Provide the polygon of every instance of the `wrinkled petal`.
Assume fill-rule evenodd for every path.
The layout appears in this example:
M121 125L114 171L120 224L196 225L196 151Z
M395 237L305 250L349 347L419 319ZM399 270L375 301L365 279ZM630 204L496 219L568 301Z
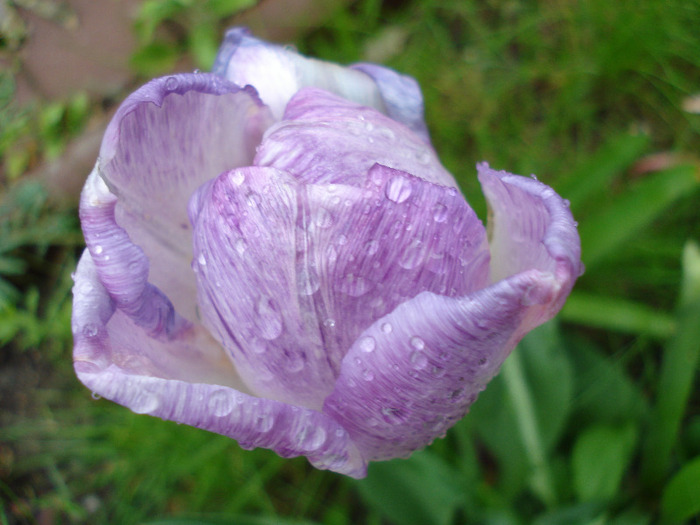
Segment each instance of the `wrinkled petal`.
M332 419L319 412L271 400L257 398L249 395L226 356L203 328L195 324L166 343L153 339L114 306L110 296L102 285L90 253L85 251L75 275L73 323L75 370L81 381L96 394L125 406L136 412L191 425L234 438L244 448L262 447L271 449L285 457L305 455L316 468L329 469L355 477L364 477L367 467L344 429Z
M515 346L528 331L551 318L559 309L563 292L568 293L578 274L579 243L575 225L564 202L553 198L540 183L504 173L487 172L482 165L482 180L492 207L498 209L494 221L504 221L513 234L515 227L526 242L500 245L502 249L491 255L535 264L492 285L461 297L448 297L431 293L423 293L403 303L363 332L345 356L334 392L326 400L323 410L343 424L367 461L407 455L438 437L463 416ZM503 251L509 247L525 250L525 254ZM504 227L496 224L493 232L503 231ZM537 251L541 241L544 252Z
M117 200L113 219L143 251L150 262L150 281L166 294L181 313L191 320L195 318L195 283L189 267L191 259L191 231L187 216L187 201L198 186L227 169L252 163L255 148L272 119L268 109L263 106L252 88L242 89L212 74L190 74L166 77L154 80L130 95L120 107L106 131L96 169ZM85 230L88 247L98 245L103 247L102 257L113 257L90 227L90 199L83 199L81 217L88 226ZM106 222L101 231L107 235L111 228Z
M331 92L365 106L369 106L381 111L386 111L380 91L372 78L365 73L320 60L305 57L288 47L269 43L256 39L246 28L235 28L228 31L216 58L212 71L240 86L250 85L255 86L262 99L271 109L276 119L281 119L288 101L301 89L308 86L314 86Z
M430 143L429 134L424 119L424 107L422 94L418 82L412 77L400 74L393 70L376 64L366 63L358 63L349 67L367 73L377 84L386 108L386 113L390 118L403 124L408 127L428 144Z
M569 204L552 189L533 178L523 177L491 169L486 162L478 165L479 177L489 205L490 215L489 219L491 260L491 277L494 282L531 268L535 268L552 273L561 285L557 300L552 303L553 313L561 308L576 279L583 271L579 238L575 222L569 209Z
M403 302L426 290L453 296L463 295L488 284L488 254L483 226L458 192L383 166L373 166L363 189L339 185L304 185L286 173L270 168L245 168L226 173L198 192L191 204L200 308L204 321L229 352L243 378L255 394L320 409L326 396L331 392L343 358L349 347L364 329Z
M451 174L444 169L432 147L406 127L376 111L341 98L319 89L307 88L296 94L289 103L283 120L268 130L255 158L256 165L272 166L293 173L301 181L309 183L340 183L358 186L364 185L369 168L376 163L407 172L431 182L445 186L456 187L456 183Z

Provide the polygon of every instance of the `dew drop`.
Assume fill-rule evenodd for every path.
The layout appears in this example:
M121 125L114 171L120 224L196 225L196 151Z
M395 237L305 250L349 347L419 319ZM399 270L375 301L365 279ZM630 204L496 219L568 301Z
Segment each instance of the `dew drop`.
M364 369L362 373L362 378L366 381L371 381L374 379L374 375L372 371L367 369Z
M335 327L336 325L336 321L330 317L323 322L323 325L327 328L331 329Z
M272 429L274 422L274 417L270 414L260 414L256 417L255 424L258 431L264 433L269 431Z
M446 221L448 213L447 207L443 204L439 203L434 206L433 211L433 218L435 222L442 223Z
M378 241L374 240L370 240L372 241L367 242L365 246L366 252L368 256L374 255L379 249L379 245Z
M380 128L379 130L379 134L385 139L390 141L395 139L395 133L391 130L388 128Z
M327 249L326 250L326 256L328 260L328 262L332 263L336 261L338 257L337 251L333 245L329 245Z
M376 340L371 336L365 336L359 340L359 346L360 350L366 353L370 353L374 351L376 346Z
M251 192L246 196L246 200L249 207L254 208L259 206L261 202L261 197L258 193L252 192Z
M204 255L200 253L197 260L200 265L201 266L205 266L207 263L206 259Z
M393 330L393 328L391 324L387 322L382 324L381 329L383 333L388 334L392 332Z
M422 264L426 255L426 248L422 241L415 239L406 249L401 256L398 262L401 267L408 270L412 270Z
M247 249L247 245L244 239L240 238L234 242L234 248L239 255L243 255L243 254Z
M431 156L429 151L425 149L423 149L416 153L416 157L417 161L421 164L426 165L430 162Z
M427 356L421 350L417 350L412 352L410 357L410 361L412 365L413 365L415 369L423 369L427 366L428 360Z
M388 199L396 203L401 203L407 200L410 196L412 192L412 189L410 181L400 176L396 176L390 180L385 189L385 194Z
M364 278L352 274L348 274L336 284L335 289L352 297L360 297L369 291L371 287L370 283Z
M425 343L421 338L417 336L413 336L410 340L410 344L414 349L419 350L423 350L425 347Z
M316 270L312 267L300 270L297 277L297 286L300 295L307 296L313 295L320 287L320 280Z
M92 392L91 395L92 399L95 400L99 400L101 399L101 395L96 392Z
M159 401L157 397L153 394L144 392L134 400L132 406L131 404L129 408L134 412L138 414L144 414L151 413L157 409L159 405Z
M260 296L255 308L257 315L255 319L255 323L259 331L262 338L268 340L273 340L280 336L283 330L282 317L274 302L270 297L264 296Z
M299 447L308 452L316 450L326 441L326 432L322 427L309 424L298 434L296 439Z
M166 79L165 86L168 91L173 91L177 89L179 85L179 82L177 78L172 76Z
M90 323L83 326L82 330L82 334L86 337L90 338L95 337L98 333L99 330L97 325L95 324Z
M341 246L343 246L347 244L348 242L348 237L343 234L342 234L338 237L337 242L337 244Z
M208 397L207 404L208 409L215 417L224 417L229 415L233 410L235 406L235 402L232 395L223 390L217 390Z
M332 213L328 209L324 208L319 208L315 215L315 223L318 227L323 228L329 228L333 224L334 220Z
M94 249L94 253L97 255L101 254L103 251L103 247L100 245L96 245Z
M242 185L245 180L245 176L243 172L240 170L238 170L233 172L230 178L231 182L236 186L238 186Z

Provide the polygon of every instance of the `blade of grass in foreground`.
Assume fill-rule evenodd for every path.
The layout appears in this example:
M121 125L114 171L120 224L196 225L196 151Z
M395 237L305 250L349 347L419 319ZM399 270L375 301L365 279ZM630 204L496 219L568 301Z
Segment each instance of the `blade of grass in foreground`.
M646 225L653 221L661 212L682 196L686 196L699 187L698 165L679 165L655 173L639 183L633 189L617 199L611 206L581 222L579 229L581 240L583 258L588 270L599 263L612 253L619 249L624 242Z
M646 491L656 491L666 477L673 448L692 387L700 354L700 249L697 244L689 242L685 247L683 255L683 270L684 274L677 318L678 327L676 333L667 343L664 354L658 387L657 402L653 410L642 461L641 480Z

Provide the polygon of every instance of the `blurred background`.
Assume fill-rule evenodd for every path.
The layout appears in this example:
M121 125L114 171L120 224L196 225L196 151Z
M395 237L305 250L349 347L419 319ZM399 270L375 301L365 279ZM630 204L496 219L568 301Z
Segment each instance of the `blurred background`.
M0 489L0 524L286 524L371 525L700 523L700 395L696 384L700 347L700 13L699 0L388 0L0 0ZM527 336L465 418L428 449L405 459L371 465L367 480L357 481L311 468L303 457L285 461L268 450L243 451L231 439L142 415L92 396L72 374L70 319L72 272L83 246L76 211L78 193L95 160L104 128L121 100L144 81L167 72L210 68L225 28L243 23L259 36L295 45L301 52L337 62L374 61L418 78L425 96L427 120L437 152L481 217L485 216L474 163L487 159L494 168L537 177L569 200L580 229L586 270L559 317Z

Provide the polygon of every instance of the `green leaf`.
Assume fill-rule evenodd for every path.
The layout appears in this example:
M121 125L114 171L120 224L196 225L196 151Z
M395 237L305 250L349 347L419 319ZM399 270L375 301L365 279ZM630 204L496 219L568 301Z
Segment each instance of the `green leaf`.
M230 516L215 517L165 518L143 522L143 525L318 525L317 522L302 520L289 519L278 516L267 517L263 516L232 515Z
M690 518L700 514L700 455L688 463L673 477L664 490L662 500L662 514L665 518L667 522L676 523L684 522Z
M462 498L459 475L453 468L436 455L426 450L414 454L409 460L396 460L371 464L367 478L357 482L359 493L368 506L379 512L395 525L447 525L451 523L456 511L460 507Z
M582 257L589 270L619 249L626 241L650 223L675 201L682 196L687 196L697 189L700 182L698 175L698 167L694 165L679 165L651 175L621 196L617 200L594 215L581 222L579 229L582 247Z
M604 425L597 425L588 429L578 437L574 447L572 459L574 489L579 500L584 502L589 501L605 501L613 499L631 459L634 451L637 434L634 426L630 424L621 427L616 427Z
M654 309L642 303L629 300L595 295L584 292L574 291L568 298L560 314L562 320L585 325L592 327L640 335L647 335L660 339L665 339L672 334L676 326L675 321L672 315Z

